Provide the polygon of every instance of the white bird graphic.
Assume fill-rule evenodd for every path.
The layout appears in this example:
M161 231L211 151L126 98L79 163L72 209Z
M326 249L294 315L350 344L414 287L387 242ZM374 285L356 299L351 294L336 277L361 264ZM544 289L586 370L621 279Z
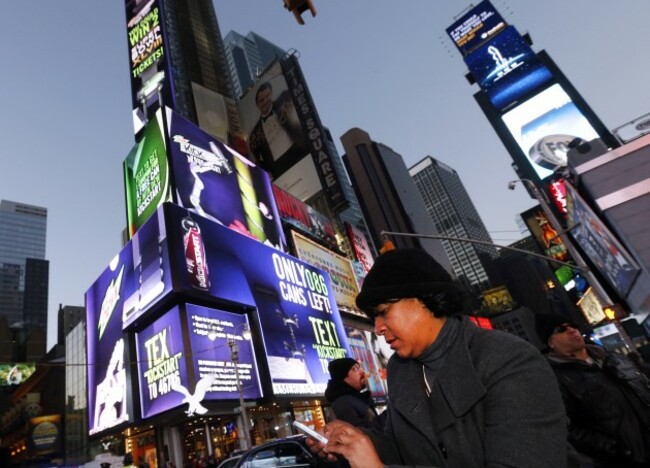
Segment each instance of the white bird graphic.
M194 395L190 394L186 388L178 382L172 385L171 389L184 395L183 403L188 403L188 408L185 413L190 416L197 414L203 415L209 410L199 403L204 399L206 393L209 389L216 378L216 375L207 375L199 380L196 385Z

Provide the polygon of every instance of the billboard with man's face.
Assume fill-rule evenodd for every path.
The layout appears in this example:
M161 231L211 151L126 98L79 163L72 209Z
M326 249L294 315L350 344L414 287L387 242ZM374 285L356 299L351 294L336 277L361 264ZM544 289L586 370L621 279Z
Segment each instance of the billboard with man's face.
M307 168L303 161L307 157L312 159L320 184L315 193L323 190L333 211L338 212L348 206L332 162L332 153L328 145L325 132L295 56L290 55L273 64L259 79L257 83L243 96L239 104L243 132L248 135L248 144L251 155L276 179L285 174L302 160L304 168L294 176L304 176ZM286 188L293 185L292 181L284 180L282 186Z

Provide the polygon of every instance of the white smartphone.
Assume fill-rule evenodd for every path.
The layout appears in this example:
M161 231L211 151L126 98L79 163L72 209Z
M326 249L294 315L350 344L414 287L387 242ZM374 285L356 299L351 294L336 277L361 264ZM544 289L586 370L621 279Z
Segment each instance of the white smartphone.
M309 436L323 443L324 444L328 444L328 439L321 434L317 432L311 428L300 422L296 420L293 422L293 426L300 431Z

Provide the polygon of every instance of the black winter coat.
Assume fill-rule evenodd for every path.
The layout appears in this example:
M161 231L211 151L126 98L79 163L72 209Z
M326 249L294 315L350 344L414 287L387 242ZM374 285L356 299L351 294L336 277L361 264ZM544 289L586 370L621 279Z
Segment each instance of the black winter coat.
M548 359L557 376L569 420L569 440L577 450L593 458L599 466L650 466L650 383L648 379L633 362L624 356L615 353L607 354L601 347L587 345L589 355L603 366L589 364L577 359L568 359L553 353L548 355Z
M326 389L325 394L326 399L332 403L330 417L330 419L340 419L360 428L372 428L379 424L374 404L369 391L359 392L342 381L334 380L330 380Z

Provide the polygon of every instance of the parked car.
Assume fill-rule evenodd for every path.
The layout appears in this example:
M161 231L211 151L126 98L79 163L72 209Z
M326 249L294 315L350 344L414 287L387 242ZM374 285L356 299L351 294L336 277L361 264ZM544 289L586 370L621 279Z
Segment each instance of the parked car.
M238 468L247 468L290 467L333 468L339 465L335 462L330 462L317 456L311 452L306 444L306 435L296 435L268 442L252 448L244 454L235 466Z
M238 455L234 455L222 461L217 467L218 468L234 468L237 464L243 455L239 454Z

